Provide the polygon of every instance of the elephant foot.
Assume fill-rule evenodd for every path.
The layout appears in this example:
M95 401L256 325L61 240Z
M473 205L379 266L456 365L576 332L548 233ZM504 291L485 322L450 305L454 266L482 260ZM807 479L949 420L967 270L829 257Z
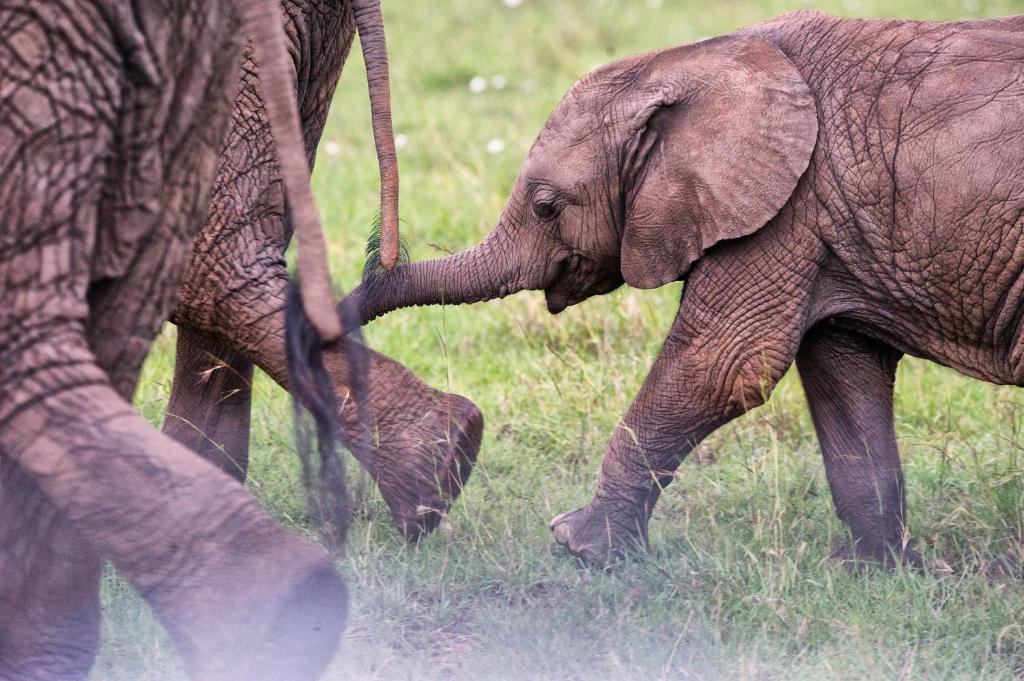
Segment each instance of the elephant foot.
M636 514L608 508L593 502L585 507L559 515L552 520L550 524L555 540L571 554L590 567L604 567L621 560L629 553L648 549L646 521Z
M347 615L348 599L347 590L344 583L330 565L326 564L309 571L276 611L268 634L262 643L256 646L250 679L318 679L336 651Z
M861 542L845 542L829 556L830 563L840 566L852 574L863 575L875 569L879 569L886 572L892 572L901 566L917 570L924 570L924 561L919 553L901 544L890 544L878 542L871 543Z
M335 655L347 616L348 598L346 586L321 548L275 528L265 533L255 529L251 541L268 539L275 543L257 544L266 555L235 556L241 563L220 571L198 588L160 584L154 589L142 591L164 623L183 658L188 677L213 681L275 681L279 680L316 681Z
M430 405L430 410L414 428L404 429L397 439L399 446L388 446L396 453L390 457L382 456L377 465L377 481L383 497L389 507L394 525L410 544L435 529L460 494L469 477L477 457L483 432L483 415L470 400L457 395L443 394L440 403ZM407 442L410 433L441 433L436 439Z

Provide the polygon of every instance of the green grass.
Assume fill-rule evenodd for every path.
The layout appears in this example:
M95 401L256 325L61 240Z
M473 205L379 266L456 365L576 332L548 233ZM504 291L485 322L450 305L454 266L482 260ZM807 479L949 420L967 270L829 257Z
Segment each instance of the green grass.
M799 381L788 375L766 406L715 433L684 465L654 514L651 555L608 573L583 569L552 547L546 519L588 501L607 437L639 387L675 312L678 287L652 291L623 290L550 317L538 292L463 308L430 308L397 312L366 329L371 345L405 363L430 383L470 397L484 410L487 425L479 464L463 497L439 530L416 548L405 547L388 523L386 508L374 490L360 502L344 569L355 600L349 630L329 679L752 679L773 678L1024 679L1024 584L992 584L978 575L980 562L1018 542L1024 532L1024 402L1016 389L992 387L915 359L902 362L898 381L897 428L907 476L911 531L932 572L851 577L825 561L843 531L834 514ZM409 139L401 152L403 232L414 260L469 246L487 232L500 212L520 162L551 109L578 76L613 57L712 36L810 3L769 0L646 3L642 0L527 0L512 10L498 0L386 0L385 12L392 56L396 131ZM324 136L339 152L319 157L314 186L329 232L335 277L347 289L359 280L366 235L376 213L377 181L361 62L355 50ZM104 645L93 679L144 681L181 678L173 654L145 607L116 576L106 575ZM286 395L261 375L256 384L251 488L281 521L307 533ZM986 17L1024 11L1024 2L851 0L814 5L841 15L935 18ZM158 341L136 400L154 424L162 419L173 363L173 329ZM505 77L506 87L472 94L466 85L476 75ZM504 151L488 152L492 139L503 139Z

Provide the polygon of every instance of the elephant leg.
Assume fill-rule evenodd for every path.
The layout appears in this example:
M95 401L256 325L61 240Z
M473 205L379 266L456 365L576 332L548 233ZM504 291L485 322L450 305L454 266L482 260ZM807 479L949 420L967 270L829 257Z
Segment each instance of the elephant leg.
M892 566L897 559L919 564L921 559L907 548L904 487L893 421L893 392L896 369L901 353L887 346L838 328L818 325L805 336L796 360L823 455L827 477L838 516L849 529L853 545L842 549L835 555Z
M366 351L371 415L374 423L376 447L369 449L352 444L364 441L365 426L360 422L356 406L349 396L350 378L347 349L340 345L325 352L324 362L342 406L339 436L377 483L396 527L408 541L414 541L435 528L463 489L473 467L482 437L483 419L480 410L465 397L435 390L398 362L371 350ZM287 388L284 347L278 339L278 325L283 323L283 315L262 317L262 324L273 327L252 350L258 365L269 373L278 383Z
M361 462L374 478L389 509L395 527L410 542L433 530L461 492L472 470L481 442L483 423L482 413L471 401L459 395L439 391L426 384L400 363L373 351L368 351L368 367L371 410L377 430L377 448L363 456ZM325 356L325 363L338 390L345 390L348 383L347 355L336 351ZM342 413L343 441L350 440L358 426L355 406L347 399Z
M96 554L110 559L117 570L139 591L168 630L192 677L207 679L314 679L333 655L345 617L347 597L343 583L322 549L279 526L241 485L146 423L110 384L104 371L96 365L79 330L54 323L25 339L4 369L17 384L0 384L5 399L0 407L0 449L33 481Z
M763 403L796 355L810 299L808 281L817 265L806 260L781 263L756 244L737 242L718 259L702 262L684 289L682 303L660 353L634 402L613 434L603 459L595 498L585 507L556 517L550 525L557 541L588 564L603 565L638 547L646 547L649 516L662 490L673 480L675 469L700 440L728 421Z
M252 392L253 364L218 341L186 327L179 327L174 380L163 431L239 481L244 481L247 472Z
M99 645L100 604L99 599L100 560L76 530L39 489L35 483L9 459L0 455L0 611L0 679L7 681L71 681L87 678Z
M360 423L355 405L349 398L348 354L342 340L337 348L327 350L323 358L342 407L339 436L376 481L397 529L411 542L435 528L461 492L475 462L482 436L483 418L478 408L467 398L433 389L396 361L370 350L366 351L371 414L374 419L376 448L353 446L365 440L365 426ZM283 261L268 266L274 259L262 251L245 255L245 261L253 264L237 269L253 274L251 280L234 281L229 291L210 291L207 287L229 280L225 274L205 271L235 256L197 253L179 299L174 318L180 329L203 329L188 336L213 338L235 353L232 363L242 356L253 361L285 389L289 388L284 339L284 305L287 277ZM203 389L207 402L193 401L195 411L208 410L204 423L223 423L218 393ZM209 301L217 300L216 315L210 312ZM180 390L178 381L184 377L176 373L175 392ZM230 455L240 458L240 447ZM215 441L223 437L206 433Z
M46 603L45 588L68 597L67 608L84 613L76 624L84 643L75 655L25 630L34 619L17 620L5 634L4 665L17 669L33 654L41 667L91 657L88 627L98 584L96 556L108 559L147 600L168 630L193 679L315 679L335 650L348 602L343 583L323 550L280 527L238 483L146 423L127 401L152 340L169 308L212 175L218 137L228 116L216 106L236 58L234 11L220 3L136 3L133 11L104 11L92 2L68 3L62 12L32 11L29 2L0 3L0 21L10 32L0 44L0 63L15 65L22 76L0 102L0 188L0 356L0 456L37 487L60 519L48 532L42 515L11 531L5 514L3 544L17 543L34 560L27 568L4 560L3 568L26 586L15 593L12 610L30 614ZM37 493L4 470L4 502L32 506ZM125 61L157 55L159 68L148 74L125 73ZM24 573L47 580L37 586L19 579ZM84 546L81 557L63 553ZM56 618L61 608L55 605L46 616Z

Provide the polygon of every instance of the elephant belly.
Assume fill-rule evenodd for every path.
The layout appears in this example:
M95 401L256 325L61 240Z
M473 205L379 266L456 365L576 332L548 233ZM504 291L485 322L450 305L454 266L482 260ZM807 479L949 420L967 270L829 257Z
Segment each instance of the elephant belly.
M900 37L902 51L867 50L864 63L849 72L842 87L833 87L820 104L823 127L813 162L816 197L823 197L819 231L836 256L836 271L849 298L838 306L872 334L910 353L928 357L970 375L1000 383L1021 383L1019 335L1024 243L1024 40L1017 32L971 29L972 24L940 25L933 32L913 33L915 24L881 23L876 43L865 41L864 49Z

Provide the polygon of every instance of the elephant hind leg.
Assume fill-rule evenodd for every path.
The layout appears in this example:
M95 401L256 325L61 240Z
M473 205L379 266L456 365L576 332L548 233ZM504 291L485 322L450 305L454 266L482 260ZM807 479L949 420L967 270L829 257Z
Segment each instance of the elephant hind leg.
M244 481L247 473L252 391L253 363L214 339L184 326L179 325L174 380L163 431L170 436L239 481Z
M49 501L34 482L9 459L0 455L0 622L0 677L6 681L56 680L69 681L87 678L99 645L100 602L99 598L100 560L68 521Z
M837 551L836 558L868 561L890 567L896 559L918 565L920 557L907 548L904 486L893 422L893 392L896 368L902 354L889 347L845 330L819 325L805 335L797 356L797 364L821 447L827 476L838 516L850 530L853 544Z

